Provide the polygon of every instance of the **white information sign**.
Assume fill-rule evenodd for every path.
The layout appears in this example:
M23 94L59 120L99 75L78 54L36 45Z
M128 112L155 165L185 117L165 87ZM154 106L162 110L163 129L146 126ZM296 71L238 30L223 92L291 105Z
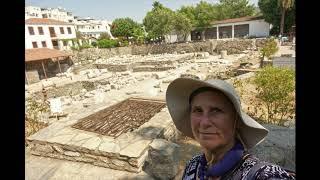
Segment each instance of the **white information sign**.
M49 100L50 104L50 108L52 113L62 113L62 107L60 98L53 98L55 99L51 99Z

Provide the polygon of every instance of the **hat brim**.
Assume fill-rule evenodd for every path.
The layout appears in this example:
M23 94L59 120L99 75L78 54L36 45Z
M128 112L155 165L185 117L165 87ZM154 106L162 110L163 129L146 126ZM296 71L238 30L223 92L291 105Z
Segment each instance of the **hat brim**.
M189 98L191 93L197 89L203 87L211 87L215 89L219 90L227 96L233 104L237 112L241 118L239 133L246 148L249 149L262 142L267 135L269 131L241 110L241 106L239 98L234 90L230 84L227 88L226 85L227 83L221 80L203 81L195 79L187 78L178 78L171 82L167 89L166 94L166 100L169 112L176 127L180 131L185 135L189 137L194 138L192 133L189 108Z

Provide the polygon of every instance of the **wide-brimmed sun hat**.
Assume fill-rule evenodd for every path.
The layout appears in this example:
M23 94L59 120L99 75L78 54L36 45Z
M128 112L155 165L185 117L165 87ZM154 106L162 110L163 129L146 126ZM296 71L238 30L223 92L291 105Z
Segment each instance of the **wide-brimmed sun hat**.
M242 111L240 99L232 85L223 80L215 79L204 81L199 80L190 78L177 78L169 84L166 93L166 100L168 109L170 114L177 129L185 135L194 139L191 127L189 98L192 93L196 90L202 87L210 87L218 90L225 94L233 104L235 109L239 116L241 120L240 126L238 132L243 143L246 148L249 149L260 143L264 140L267 135L269 131L249 116L243 111Z

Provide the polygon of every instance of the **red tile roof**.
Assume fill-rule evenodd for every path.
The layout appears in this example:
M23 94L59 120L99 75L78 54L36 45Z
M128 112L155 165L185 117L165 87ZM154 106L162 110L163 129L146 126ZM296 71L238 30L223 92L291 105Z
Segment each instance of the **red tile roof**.
M211 25L222 24L233 23L240 22L249 21L263 19L263 17L261 16L248 16L244 17L231 19L227 19L219 21L213 21L212 20Z
M56 60L56 58L62 57L67 57L72 56L72 54L64 52L59 50L46 48L37 48L33 49L26 49L25 52L25 62L36 61L49 59L54 60Z
M74 25L71 23L65 22L52 19L44 18L29 18L31 19L26 19L25 22L25 24L30 24L41 25L39 24L44 25Z

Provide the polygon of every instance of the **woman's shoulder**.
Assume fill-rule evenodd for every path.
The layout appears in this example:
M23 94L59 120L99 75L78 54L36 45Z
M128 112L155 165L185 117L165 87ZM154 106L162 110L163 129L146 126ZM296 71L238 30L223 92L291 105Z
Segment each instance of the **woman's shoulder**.
M182 179L195 179L197 173L197 169L201 159L201 154L199 154L194 156L189 160L187 161L183 175Z
M202 155L200 154L198 154L194 156L189 160L187 161L186 166L186 170L192 171L192 170L196 169L199 163L200 163L201 157Z
M252 157L247 158L242 165L242 175L243 179L255 179L259 180L266 179L295 179L294 174L289 174L291 173L280 166L272 163L271 163L260 160L254 156L250 156Z

